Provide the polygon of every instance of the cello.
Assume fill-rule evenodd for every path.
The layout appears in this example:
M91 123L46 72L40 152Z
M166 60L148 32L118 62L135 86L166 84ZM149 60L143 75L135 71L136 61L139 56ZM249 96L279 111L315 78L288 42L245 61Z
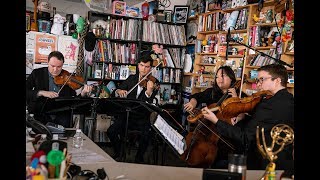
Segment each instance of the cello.
M216 132L215 134L215 128L214 124L209 121L204 119L202 113L200 109L195 109L189 113L191 114L186 119L191 123L199 122L198 123L193 132L189 132L186 137L186 149L184 153L179 157L183 160L187 162L189 166L196 167L200 167L205 168L210 166L216 157L218 148L217 144L220 137ZM210 108L219 107L225 99L230 95L226 92L219 100L217 103L214 103L207 107ZM241 81L236 81L230 88L238 89L241 85ZM222 139L222 141L226 143L231 149L234 149L233 146L226 141Z

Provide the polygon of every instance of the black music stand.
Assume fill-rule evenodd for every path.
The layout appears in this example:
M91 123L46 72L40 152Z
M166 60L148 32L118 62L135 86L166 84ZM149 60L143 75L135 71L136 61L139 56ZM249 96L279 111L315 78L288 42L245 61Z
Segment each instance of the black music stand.
M66 111L70 111L71 115L70 126L71 128L73 126L72 121L73 123L73 115L75 110L82 111L80 112L89 111L91 105L93 101L93 99L92 98L82 97L59 97L57 98L49 99L45 102L44 111L45 114L54 114L58 112Z
M129 117L134 114L139 115L145 114L150 110L146 108L146 102L137 99L121 98L101 98L97 105L97 107L96 111L100 113L103 113L114 116L119 115L123 115L123 113L126 113L125 134L123 139L122 140L122 144L121 148L120 157L121 161L125 161L126 157L126 153L125 152L126 148L126 144L128 132Z
M164 137L160 131L156 128L154 124L159 114L166 122L166 123L174 129L180 134L184 137L186 136L187 132L179 123L178 125L176 121L169 113L169 112L151 103L145 102L147 103L142 104L143 106L151 112L155 112L156 113L151 113L150 118L151 126L154 130L161 138L163 142L165 142L163 146L162 147L162 156L161 165L164 165L166 150L166 145L168 144L171 149L173 149L174 153L179 157L180 157L180 155L170 142Z

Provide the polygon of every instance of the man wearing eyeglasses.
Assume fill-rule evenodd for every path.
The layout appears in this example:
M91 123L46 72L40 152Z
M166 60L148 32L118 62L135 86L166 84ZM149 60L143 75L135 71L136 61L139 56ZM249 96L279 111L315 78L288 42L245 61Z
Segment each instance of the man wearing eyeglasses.
M247 155L247 169L265 169L269 161L265 159L262 159L262 155L259 153L256 142L256 132L257 126L264 128L266 140L266 145L271 146L272 140L270 134L271 129L278 124L287 124L293 128L294 124L294 96L288 92L287 87L288 74L286 69L283 65L277 64L271 64L269 65L263 66L258 69L257 88L261 91L271 91L272 97L268 98L261 98L261 100L255 108L251 117L247 116L242 120L244 124L243 128L231 125L217 118L215 114L211 112L208 108L204 108L204 117L215 124L218 132L223 136L231 138L236 142L238 147L236 149L240 150L243 154ZM283 170L289 170L293 169L293 157L292 153L293 149L292 144L283 147L285 148L278 154L277 153L278 158L276 161L276 169ZM277 144L274 149L274 150L278 150Z

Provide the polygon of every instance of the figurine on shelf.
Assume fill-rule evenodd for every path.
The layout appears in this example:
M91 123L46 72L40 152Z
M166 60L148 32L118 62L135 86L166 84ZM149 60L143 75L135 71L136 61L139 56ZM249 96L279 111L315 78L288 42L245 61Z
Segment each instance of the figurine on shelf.
M203 74L205 71L205 66L201 66L199 72L199 74Z
M274 10L271 9L267 10L266 17L266 23L272 23L273 21L273 11Z

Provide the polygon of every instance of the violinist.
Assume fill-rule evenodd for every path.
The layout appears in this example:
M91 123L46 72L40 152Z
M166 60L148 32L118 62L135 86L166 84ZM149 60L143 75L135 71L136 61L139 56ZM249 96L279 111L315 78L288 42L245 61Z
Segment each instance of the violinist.
M203 109L204 117L214 123L218 132L222 136L227 137L232 139L236 142L235 147L238 151L242 151L242 153L247 155L247 169L265 169L268 163L268 160L264 159L258 150L256 142L256 132L257 126L264 128L267 146L271 145L271 141L270 132L273 127L278 124L287 124L293 128L294 122L294 98L292 94L288 92L287 87L288 74L286 69L283 65L277 64L272 64L263 66L258 69L258 74L256 83L259 91L271 91L272 96L268 98L261 98L260 102L255 106L251 117L247 116L242 120L245 123L243 128L231 125L223 121L218 119L216 115L207 108ZM276 169L287 170L293 170L293 158L292 153L293 149L292 144L286 146L278 155L278 159L276 161ZM275 147L276 150L279 147Z
M130 75L126 80L121 83L117 89L113 92L112 96L117 97L132 99L137 99L148 102L152 103L155 97L158 92L159 81L151 75L147 75L151 73L153 61L150 51L141 56L138 61L138 72L134 75ZM151 126L149 118L151 114L145 114L140 114L132 113L129 117L128 129L133 130L137 130L143 132L139 140L139 146L138 151L135 157L135 163L143 163L144 161L143 157L147 149L151 130ZM119 160L120 153L121 147L121 142L119 136L119 134L122 138L125 132L126 115L125 113L119 116L115 122L108 128L107 133L113 147L114 153L113 157L115 160ZM143 77L146 80L142 80Z
M77 95L75 90L68 86L61 86L57 85L54 81L55 77L59 76L63 70L64 57L62 53L58 51L52 51L48 56L48 67L41 67L43 68L34 69L27 79L26 84L26 99L29 113L33 113L36 120L40 121L45 124L48 122L52 122L61 125L65 127L70 127L71 113L66 111L57 113L53 115L46 115L44 109L43 109L48 98L67 97L72 97ZM81 91L80 96L84 97L88 95L92 91L92 86L84 85Z
M217 71L215 76L214 83L212 88L208 88L204 91L191 95L189 103L184 104L184 108L187 112L191 112L193 109L198 107L201 108L204 106L209 106L210 104L217 103L221 99L224 94L228 94L227 98L232 97L238 97L240 92L239 88L235 88L231 86L236 83L236 78L234 72L230 66L220 66ZM227 156L230 149L223 143L219 140L219 147L218 154L214 162L213 167L218 168L224 167L227 163ZM242 97L246 97L246 94L242 93ZM244 114L240 114L238 118L244 116ZM236 121L236 118L233 119Z

